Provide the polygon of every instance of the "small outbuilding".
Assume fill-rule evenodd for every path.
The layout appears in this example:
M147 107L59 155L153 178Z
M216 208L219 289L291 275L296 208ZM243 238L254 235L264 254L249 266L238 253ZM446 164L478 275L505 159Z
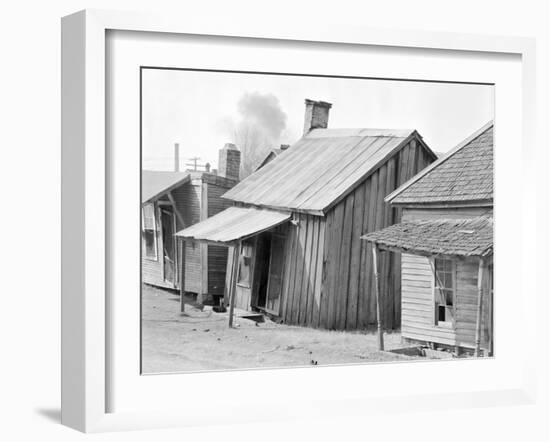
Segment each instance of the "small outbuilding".
M490 122L470 136L445 156L435 162L389 195L386 200L393 207L402 210L402 222L367 234L361 238L374 245L374 255L378 257L394 253L401 259L401 336L410 341L432 344L452 348L459 352L466 348L472 350L477 354L493 355L493 123ZM385 293L380 293L381 314L383 315ZM386 276L380 275L381 284Z
M370 129L327 129L330 103L307 100L303 137L264 165L224 195L234 206L202 222L178 232L177 236L189 241L229 246L232 251L228 260L225 298L232 306L249 311L260 311L286 323L341 330L366 329L376 324L372 260L369 244L360 240L361 235L400 222L400 212L384 203L385 197L437 158L416 130ZM400 260L388 255L380 265L388 283L383 286L385 305L384 325L389 328L400 324Z
M228 200L222 199L221 195L238 183L240 160L240 151L236 150L233 145L227 145L219 154L219 169L217 173L206 171L189 171L179 172L143 170L142 175L142 255L141 260L142 282L160 287L174 289L197 294L200 302L205 296L223 296L227 259L227 248L213 245L179 242L174 235L177 231L202 221L232 205Z

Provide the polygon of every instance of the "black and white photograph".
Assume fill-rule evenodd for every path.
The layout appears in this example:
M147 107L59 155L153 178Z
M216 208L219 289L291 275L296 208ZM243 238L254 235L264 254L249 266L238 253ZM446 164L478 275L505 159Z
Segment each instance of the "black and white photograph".
M493 357L493 125L494 93L492 85L243 72L150 68L141 69L141 150L142 154L141 211L141 365L143 374L236 369L290 367L480 357Z

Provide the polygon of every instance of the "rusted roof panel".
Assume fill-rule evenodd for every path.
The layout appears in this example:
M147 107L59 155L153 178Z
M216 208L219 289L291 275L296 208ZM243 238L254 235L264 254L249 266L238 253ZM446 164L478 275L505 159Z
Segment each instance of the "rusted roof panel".
M225 198L259 206L316 213L324 212L337 200L351 190L354 186L373 172L402 146L406 140L414 135L421 137L412 130L348 129L315 129L286 150L284 154L276 157L225 194Z
M290 213L276 211L272 210L243 207L231 207L203 221L189 227L176 233L176 236L202 241L229 243L249 237L269 229L290 219Z
M493 254L493 217L479 217L470 219L417 220L399 223L378 231L368 233L360 238L388 247L399 249L404 252L437 255L466 256L476 256L483 257Z

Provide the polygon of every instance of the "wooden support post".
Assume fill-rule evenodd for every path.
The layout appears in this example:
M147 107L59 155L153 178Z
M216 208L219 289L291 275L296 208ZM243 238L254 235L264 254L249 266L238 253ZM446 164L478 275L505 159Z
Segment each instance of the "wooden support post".
M229 319L229 328L233 327L233 321L236 292L237 277L238 269L238 258L240 253L241 247L241 242L234 246L233 255L232 269L231 276L231 285L229 291L230 296Z
M378 260L379 256L379 250L376 244L373 242L372 254L373 252L373 271L375 279L375 289L376 309L376 313L378 336L378 349L383 352L384 348L384 341L382 325L381 318L381 308L380 291L379 272L378 268L379 262Z
M478 358L480 351L481 335L482 323L481 325L483 299L484 283L485 274L486 268L486 262L484 258L480 258L478 274L478 292L477 309L476 318L475 341L475 345L474 356Z
M179 266L180 268L179 285L180 283L180 311L181 313L185 312L185 300L184 302L185 294L185 240L182 238L178 238L178 243L181 257Z

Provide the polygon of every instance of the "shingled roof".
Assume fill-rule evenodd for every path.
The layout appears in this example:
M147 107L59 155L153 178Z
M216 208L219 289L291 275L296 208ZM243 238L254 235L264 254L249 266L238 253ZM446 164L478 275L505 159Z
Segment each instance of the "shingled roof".
M483 257L493 254L493 217L477 217L470 219L456 219L418 220L399 223L378 231L368 233L361 238L391 249L398 249L403 252L408 252L431 255L468 256L476 256Z
M395 204L434 204L441 203L450 204L478 203L483 202L492 205L493 197L493 122L491 121L461 143L445 156L432 164L386 197L386 201Z
M436 158L432 151L424 144L419 134L413 130L355 129L314 129L281 154L241 182L222 197L249 204L282 210L294 210L318 214L324 213L342 197L352 190L354 186L374 172L383 162L393 155L411 139L415 137L424 148Z

